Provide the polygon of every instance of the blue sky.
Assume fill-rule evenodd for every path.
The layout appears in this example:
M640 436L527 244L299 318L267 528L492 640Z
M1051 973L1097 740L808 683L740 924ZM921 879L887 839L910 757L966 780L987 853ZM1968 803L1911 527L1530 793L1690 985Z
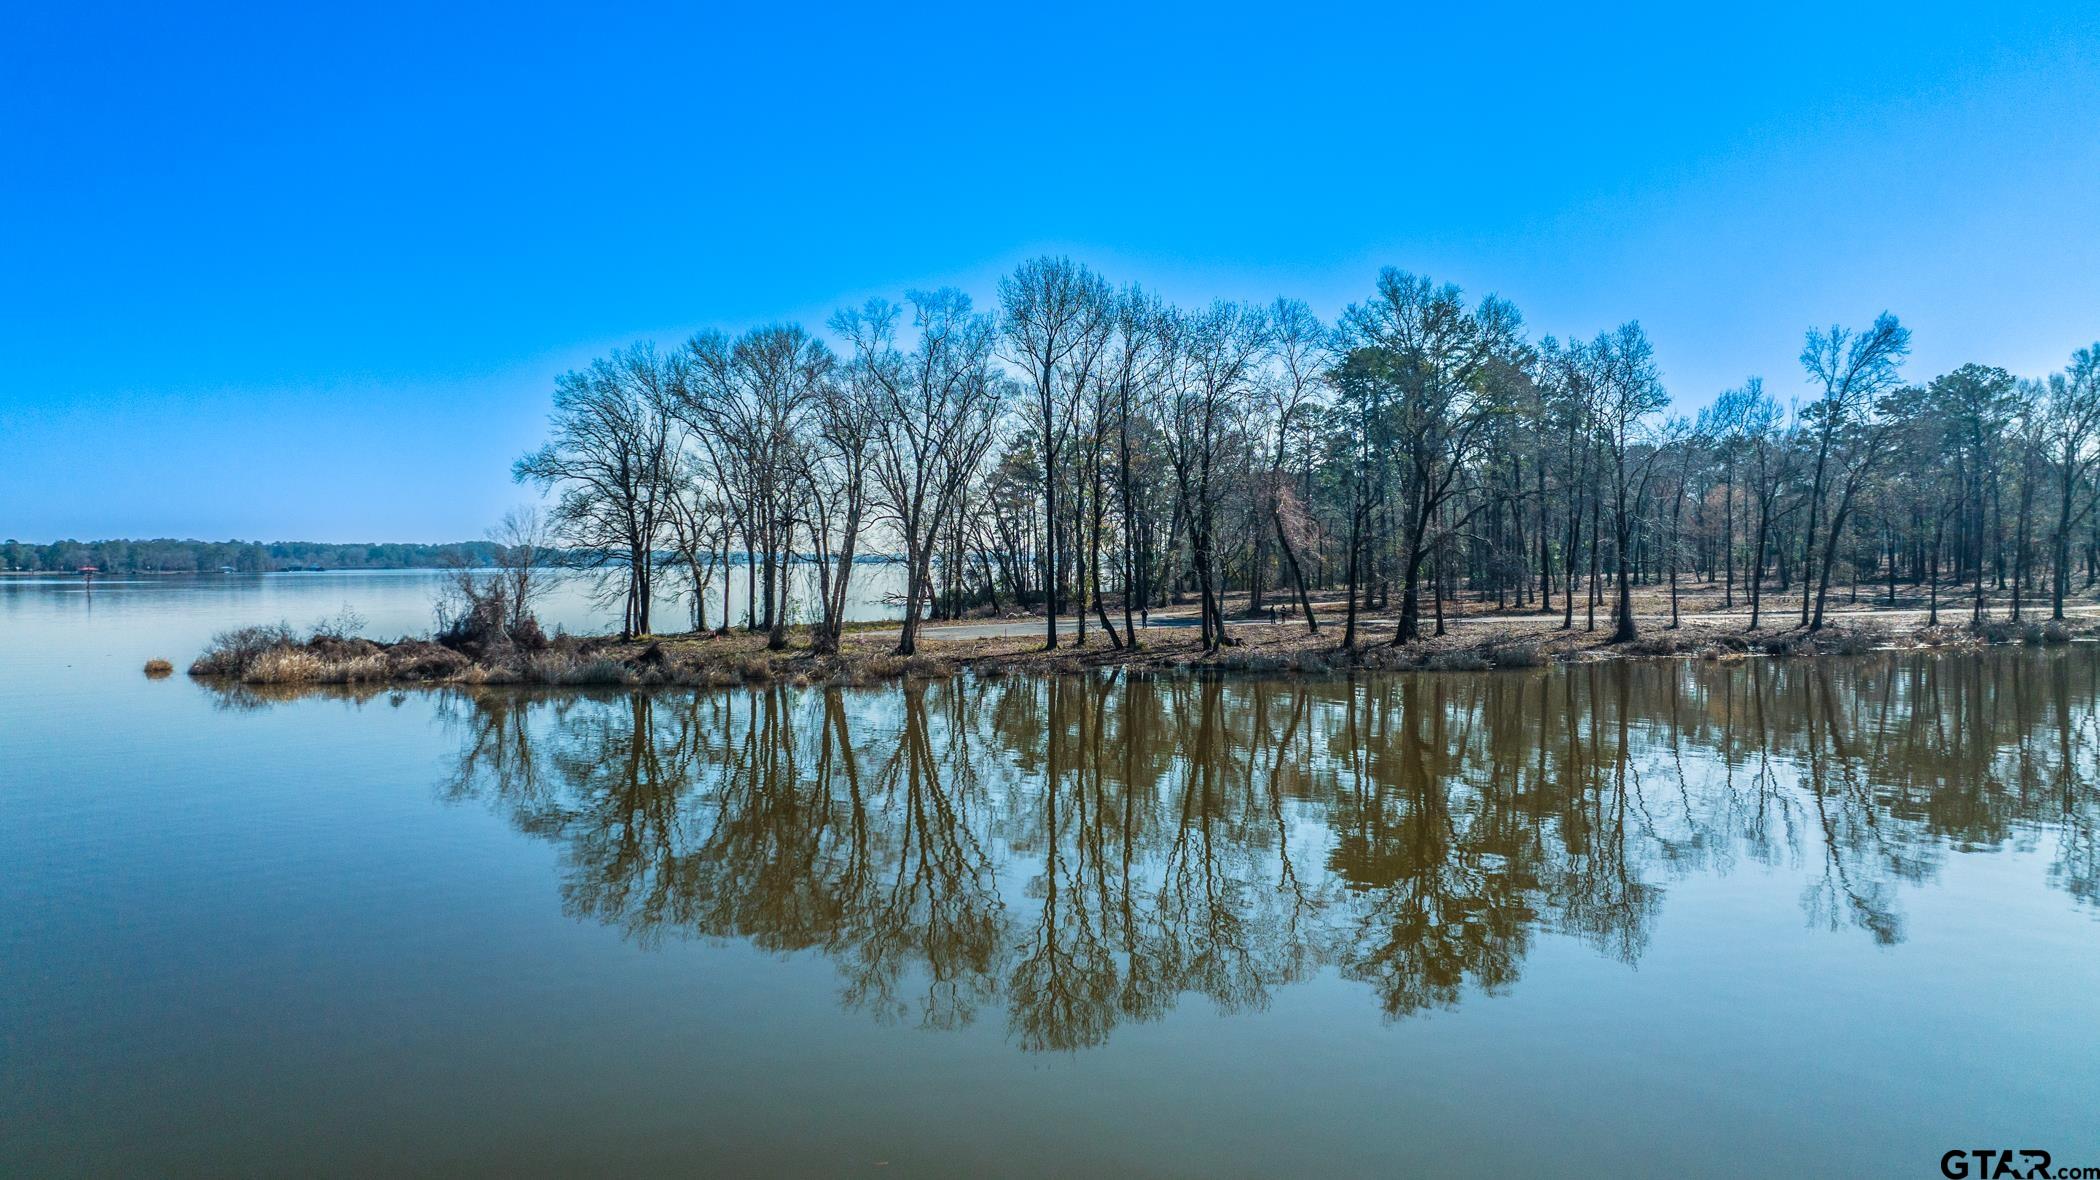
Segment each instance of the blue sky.
M989 301L997 275L1033 252L1062 251L1179 299L1300 297L1332 315L1390 263L1514 299L1536 334L1590 334L1632 317L1644 322L1679 404L1698 405L1751 372L1794 397L1802 329L1893 310L1915 329L1914 378L1975 359L2038 375L2100 336L2100 7L2089 4L1652 7L1085 5L626 8L98 5L18 0L0 18L0 536L198 535L207 537L432 540L472 536L528 493L508 482L509 461L538 440L555 374L623 342L792 318L816 327L836 305L951 282Z

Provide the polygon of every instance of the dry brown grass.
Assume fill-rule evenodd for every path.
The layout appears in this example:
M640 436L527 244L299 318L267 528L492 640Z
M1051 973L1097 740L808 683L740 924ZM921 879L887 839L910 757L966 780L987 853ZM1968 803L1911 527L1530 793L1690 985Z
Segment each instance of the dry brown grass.
M147 660L144 666L144 675L153 679L165 678L171 675L173 671L173 666L171 662L161 657Z
M311 651L288 647L271 649L258 654L243 666L239 677L244 683L269 685L324 682L323 672L327 669L325 663Z
M543 650L475 659L428 641L407 640L388 645L330 635L301 639L283 628L250 628L223 634L191 667L192 675L258 686L427 684L586 687L721 686L770 683L866 685L907 678L940 678L967 671L983 675L1068 673L1100 668L1252 675L1317 675L1355 670L1420 669L1455 672L1538 667L1555 661L1687 657L1733 660L1752 655L1798 656L1857 653L1884 647L1974 646L1990 642L2058 643L2094 631L2090 620L2064 626L1899 628L1867 615L1840 616L1819 632L1770 627L1747 633L1741 619L1687 616L1679 629L1652 625L1632 644L1610 645L1602 618L1596 631L1559 628L1559 617L1531 614L1453 620L1446 635L1395 646L1390 621L1370 620L1353 649L1341 650L1338 626L1328 621L1317 635L1296 624L1233 623L1233 644L1207 652L1193 627L1158 627L1142 632L1139 649L1114 647L1099 629L1090 629L1087 646L1075 646L1070 631L1061 647L1045 651L1038 635L979 638L944 638L941 625L922 630L918 654L895 654L896 633L870 628L849 632L837 653L817 653L803 642L772 652L764 635L740 632L633 639L562 637Z

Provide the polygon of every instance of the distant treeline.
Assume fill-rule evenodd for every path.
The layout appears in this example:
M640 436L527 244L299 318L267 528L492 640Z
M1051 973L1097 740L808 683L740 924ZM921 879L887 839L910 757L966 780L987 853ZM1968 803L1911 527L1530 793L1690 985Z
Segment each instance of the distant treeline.
M441 544L281 542L119 539L83 542L70 539L38 545L10 539L0 544L0 569L19 571L72 572L86 565L108 573L266 572L288 570L399 569L491 564L499 546L489 540Z

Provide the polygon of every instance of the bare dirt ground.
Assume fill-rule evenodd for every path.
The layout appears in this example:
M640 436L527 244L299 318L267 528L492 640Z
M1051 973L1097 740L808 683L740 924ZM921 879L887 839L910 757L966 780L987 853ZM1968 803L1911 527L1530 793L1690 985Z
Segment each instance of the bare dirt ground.
M1981 629L1969 627L1972 603L1960 588L1942 587L1937 626L1929 625L1930 603L1900 590L1893 604L1863 585L1855 602L1848 587L1833 590L1822 629L1812 633L1801 627L1799 594L1765 597L1755 631L1746 599L1703 586L1680 590L1674 619L1667 587L1640 587L1633 600L1641 637L1628 644L1610 645L1611 603L1598 602L1592 628L1587 599L1579 594L1571 624L1566 626L1558 597L1553 612L1467 601L1445 603L1441 635L1431 607L1424 603L1423 640L1395 648L1396 612L1359 615L1355 650L1341 651L1344 610L1338 594L1313 595L1318 634L1294 611L1248 617L1244 595L1227 601L1227 629L1232 645L1204 653L1193 605L1151 612L1148 626L1139 626L1137 651L1115 647L1095 617L1087 618L1083 647L1077 616L1060 617L1058 650L1044 650L1045 626L1041 616L923 625L920 649L980 667L1039 670L1109 665L1167 667L1212 665L1231 670L1284 670L1302 667L1478 667L1562 660L1729 653L1800 654L1891 646L1945 647L2016 641L2054 642L2093 632L2100 613L2089 592L2068 605L2065 624L2050 626L2047 603L2024 602L2020 624L2009 621L2010 601L2002 594L1989 601L1988 621ZM893 627L863 632L860 643L895 642L899 632ZM1120 634L1123 620L1112 612L1110 619Z
M870 682L902 675L942 675L965 669L982 672L1053 673L1108 667L1262 673L1318 673L1353 668L1415 668L1455 670L1538 665L1554 661L1701 655L1729 660L1755 654L1807 655L1900 647L1960 648L1999 642L2061 642L2096 631L2100 609L2086 596L2063 626L2047 624L2047 607L2024 602L2022 623L2010 623L2008 601L1993 600L1989 622L1980 630L1969 627L1971 601L1943 588L1938 626L1928 626L1929 604L1904 597L1851 600L1849 588L1833 593L1823 628L1812 633L1801 627L1799 596L1767 597L1753 632L1748 603L1704 587L1680 592L1674 627L1667 588L1641 588L1633 603L1642 636L1629 644L1610 644L1610 604L1599 602L1592 630L1586 599L1579 596L1571 626L1564 628L1562 611L1496 609L1493 603L1446 603L1441 636L1426 605L1422 640L1395 647L1395 612L1359 616L1355 648L1342 650L1343 616L1339 594L1314 596L1315 633L1296 612L1247 616L1244 595L1227 601L1229 646L1205 652L1193 604L1152 611L1137 629L1137 645L1130 647L1119 612L1110 615L1120 646L1091 614L1082 630L1077 615L1059 618L1059 647L1046 649L1044 619L1036 615L921 625L917 654L896 656L897 626L864 625L849 632L837 656L815 656L799 634L784 652L767 652L760 636L742 634L657 640L669 660L705 666L711 678ZM606 651L624 663L648 648L633 641Z

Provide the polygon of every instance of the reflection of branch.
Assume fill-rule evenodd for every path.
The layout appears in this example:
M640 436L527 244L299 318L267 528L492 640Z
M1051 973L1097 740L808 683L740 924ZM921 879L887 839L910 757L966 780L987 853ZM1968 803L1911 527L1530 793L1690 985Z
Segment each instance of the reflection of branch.
M1562 934L1628 964L1644 953L1667 880L1695 869L1724 872L1738 854L1795 863L1811 922L1899 942L1901 886L1930 880L1948 846L2056 840L2049 880L2081 903L2100 902L2099 726L2089 652L2001 653L1971 666L1894 656L1859 664L1589 665L1529 676L1367 678L1293 683L1187 678L960 679L866 691L771 688L676 694L461 691L440 698L458 753L438 789L448 800L479 800L560 849L563 906L650 947L669 937L738 938L770 951L817 950L839 970L841 1001L880 1020L959 1028L1002 999L1013 1040L1024 1050L1072 1050L1106 1041L1121 1022L1156 1019L1191 993L1229 1012L1262 1008L1276 989L1324 965L1372 985L1390 1018L1513 988L1539 930Z

